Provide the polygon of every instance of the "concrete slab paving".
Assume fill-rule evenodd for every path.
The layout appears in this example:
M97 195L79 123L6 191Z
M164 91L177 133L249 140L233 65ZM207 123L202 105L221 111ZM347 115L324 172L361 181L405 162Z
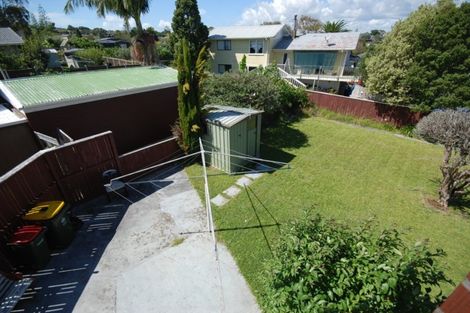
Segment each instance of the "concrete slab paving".
M242 187L250 185L253 181L247 177L244 176L240 178L236 181L236 184Z
M211 238L207 234L190 237L181 244L165 251L147 260L132 270L126 272L118 279L116 312L190 312L194 313L221 312L234 313L239 312L250 313L259 312L257 305L228 250L221 244L218 249L219 261L216 260ZM218 266L220 261L220 273Z
M263 173L252 173L244 175L253 180L255 180L263 176Z
M223 245L219 244L219 264L216 260L210 235L205 232L207 226L205 210L197 193L191 185L185 173L181 171L169 177L173 182L130 206L119 225L113 238L107 247L74 308L74 312L83 313L99 312L103 313L166 312L260 312L256 301L229 252ZM175 245L175 239L185 239L181 244Z
M211 199L211 203L212 203L220 207L226 204L229 200L230 199L225 198L223 195L219 194L218 195L214 197Z
M222 192L226 195L232 198L238 195L241 191L241 189L235 186L232 186L230 187L224 191Z

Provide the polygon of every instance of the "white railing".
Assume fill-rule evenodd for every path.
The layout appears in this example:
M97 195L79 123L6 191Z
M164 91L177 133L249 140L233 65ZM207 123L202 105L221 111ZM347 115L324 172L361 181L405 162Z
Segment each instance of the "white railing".
M283 69L279 67L278 66L278 70L281 77L282 78L289 83L295 87L300 88L306 88L307 86L299 80L287 72Z

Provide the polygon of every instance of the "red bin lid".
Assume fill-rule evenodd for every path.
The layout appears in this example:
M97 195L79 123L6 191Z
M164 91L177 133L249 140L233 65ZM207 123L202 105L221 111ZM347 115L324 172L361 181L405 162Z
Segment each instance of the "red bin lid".
M28 244L34 240L43 230L43 226L25 226L17 229L10 240L10 244Z

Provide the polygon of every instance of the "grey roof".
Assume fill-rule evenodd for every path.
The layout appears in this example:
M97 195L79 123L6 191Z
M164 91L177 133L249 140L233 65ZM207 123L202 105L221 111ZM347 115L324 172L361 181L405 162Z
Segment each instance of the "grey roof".
M215 105L205 106L205 109L209 109L209 111L206 115L206 121L226 127L230 127L237 124L251 115L256 115L264 112L247 108L243 108L224 106Z
M279 24L274 25L268 25L246 26L236 26L220 27L216 27L210 31L209 39L215 40L220 39L247 39L266 38L270 38L275 37L278 33L284 29L285 25Z
M352 50L356 49L358 43L360 32L342 32L340 33L311 33L303 35L294 39L286 37L284 37L273 49L281 50L312 51L319 50L323 51L328 50L336 51L337 50Z
M23 44L23 39L15 32L9 27L4 27L6 28L0 28L0 46L19 45Z

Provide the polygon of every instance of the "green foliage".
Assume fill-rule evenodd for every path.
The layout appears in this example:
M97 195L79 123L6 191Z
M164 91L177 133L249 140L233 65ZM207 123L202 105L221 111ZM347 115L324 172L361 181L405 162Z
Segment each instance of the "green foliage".
M187 153L193 149L197 144L197 139L201 133L202 127L200 97L200 84L204 76L204 70L206 65L207 55L206 47L202 47L198 55L197 59L192 59L190 51L189 42L185 39L181 39L177 46L176 62L178 71L178 105L179 121L177 126L181 135L179 142L183 151Z
M302 108L308 105L308 99L305 90L295 88L280 78L277 68L271 66L264 69L258 69L250 72L230 73L226 73L222 75L214 75L207 79L204 85L204 104L210 104L227 105L239 107L251 107L265 112L269 115L276 117L282 113L291 114L295 114Z
M99 65L103 64L103 57L105 56L105 52L103 49L94 47L93 48L89 48L79 51L76 52L76 55L82 59L91 60L94 64Z
M343 20L339 20L337 21L328 21L323 24L321 28L323 32L344 32L349 31L346 29L347 23L347 22Z
M382 96L384 101L394 104L406 105L422 111L429 111L436 108L453 108L463 106L470 107L470 27L470 3L463 2L459 7L451 0L440 0L434 5L423 5L406 19L395 24L391 32L386 35L381 43L377 45L372 53L365 61L366 85L371 93Z
M246 55L243 55L243 56L239 64L239 68L240 72L246 72L247 70Z
M100 46L98 43L93 40L83 37L74 36L69 40L70 45L76 48L88 49L89 48L99 48Z
M273 258L268 261L268 269L265 276L266 291L263 304L267 312L393 312L408 313L431 312L442 299L440 293L432 292L440 289L440 284L450 281L445 275L437 261L446 254L441 250L431 251L425 243L418 243L410 247L406 246L396 230L384 230L378 234L371 223L366 223L357 228L351 228L343 224L306 214L303 218L290 224L288 228L283 230L279 244L275 250Z
M29 34L30 32L29 22L30 14L25 6L28 2L25 0L0 0L0 27L11 27L15 31L21 31L26 34Z
M169 36L165 36L165 37L160 38L160 40L157 44L157 48L158 54L161 60L173 60L174 58L174 52L171 46Z
M172 29L173 31L170 36L170 44L174 50L177 42L184 38L188 41L190 54L194 61L197 57L199 52L207 43L209 31L206 25L202 24L198 6L196 0L177 0L172 22Z
M303 34L315 32L319 32L322 28L322 23L319 19L309 16L305 15L301 15L298 22L298 32L299 34Z

